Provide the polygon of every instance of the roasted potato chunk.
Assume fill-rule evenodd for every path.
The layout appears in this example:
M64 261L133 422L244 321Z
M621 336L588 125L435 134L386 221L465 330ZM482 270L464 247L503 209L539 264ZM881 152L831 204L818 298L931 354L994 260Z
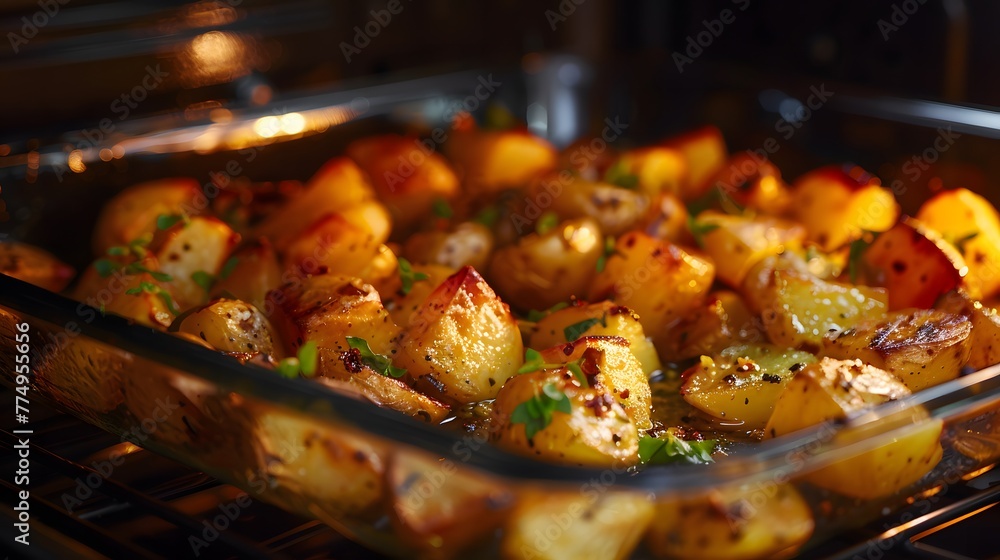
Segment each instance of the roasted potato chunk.
M867 267L873 270L876 284L887 288L889 309L894 310L914 307L928 310L940 296L958 287L968 270L960 253L936 233L914 219L904 217L900 223L878 236L874 242L865 252L863 258Z
M854 358L894 374L912 393L956 378L969 359L972 348L972 322L964 316L936 310L910 310L892 312L883 320L863 321L846 330L828 335L824 340L823 355L846 360Z
M780 396L765 430L765 437L778 437L816 424L845 418L854 413L910 394L909 390L891 374L857 360L843 361L824 357L820 362L805 367L790 381ZM896 437L880 446L851 457L846 457L829 466L810 473L806 477L811 483L853 497L869 499L885 496L901 490L919 479L936 465L943 453L939 441L943 427L941 420L929 420L924 409L909 409L892 421L901 426L917 425L905 435ZM852 436L844 434L833 435L836 446L870 438L861 431ZM886 423L878 423L873 429L882 429Z
M845 285L821 280L812 276L795 272L778 270L774 273L768 302L762 314L764 327L772 343L793 348L817 350L822 344L825 335L830 332L842 331L866 319L876 320L885 316L887 305L887 295L884 289Z
M469 265L479 270L486 270L494 245L494 236L490 229L481 224L473 222L463 222L448 231L434 231L422 232L411 235L406 242L403 249L403 255L414 263L423 264L435 264L457 269Z
M621 154L616 163L612 165L612 169L619 171L623 174L635 177L636 187L651 197L655 197L661 193L669 193L680 197L688 175L687 162L682 154L678 150L662 147L648 147L628 151ZM614 179L606 174L605 179Z
M214 348L228 354L247 357L259 354L266 354L279 359L285 356L286 352L281 348L280 339L276 343L274 329L265 315L251 304L238 300L218 299L181 317L171 325L171 330L190 334L205 341Z
M726 161L728 153L724 139L719 129L713 126L705 126L665 140L661 145L676 150L681 153L687 165L687 179L681 192L681 198L685 200L693 200L705 194L712 186L710 179L717 174Z
M805 366L817 361L815 356L810 353L763 344L733 346L714 356L703 356L701 362L682 374L684 381L680 390L685 400L694 407L716 418L726 421L727 425L738 425L740 430L764 428L782 391L796 373Z
M679 322L662 331L654 341L657 350L665 360L679 361L705 355L717 354L734 343L739 342L758 343L765 339L762 320L749 310L738 294L726 290L710 293L703 305L687 315Z
M594 275L597 262L603 251L603 239L599 226L592 219L579 219L561 223L550 231L542 234L534 233L523 238L518 243L496 250L491 260L489 276L498 293L507 301L518 309L545 309L574 296L580 297L585 295Z
M39 248L23 243L11 241L0 241L0 274L14 277L39 287L55 292L60 292L69 284L75 273L74 269L58 260L55 256Z
M688 229L689 214L687 208L677 196L669 193L662 193L653 199L649 210L636 227L640 230L657 239L677 244L692 244L693 240Z
M657 502L653 522L646 540L649 548L658 558L704 559L737 559L782 558L794 554L812 535L815 523L809 506L792 485L769 482L765 484L723 487L704 495L685 497L666 496Z
M703 248L715 265L717 278L736 290L742 285L747 275L753 267L768 256L780 254L788 250L797 250L801 248L806 235L805 229L800 225L776 218L751 218L726 214L714 211L708 211L700 213L696 220L699 227L714 228L703 235Z
M150 249L157 258L159 265L159 271L171 276L170 286L179 307L184 309L207 302L209 293L203 284L205 280L199 280L197 275L203 275L207 279L216 278L228 257L239 241L239 236L225 223L214 218L204 217L193 217L186 221L179 222L168 229L157 233L150 245Z
M262 310L266 310L266 296L268 291L283 284L281 268L276 254L271 244L263 238L256 242L248 244L236 250L223 266L212 285L211 293L213 297L220 297L224 294L234 296L240 300L245 301Z
M782 179L780 170L771 162L752 153L742 152L733 155L713 178L712 184L722 195L721 205L725 211L738 211L741 206L767 215L776 216L785 215L791 203L791 193L787 185Z
M714 266L711 261L687 252L677 246L659 241L641 232L631 232L620 237L615 244L615 253L607 259L605 269L595 277L588 298L592 301L610 299L637 312L646 333L655 339L667 326L683 317L701 305L711 286L714 278Z
M971 350L967 364L971 368L978 370L1000 362L1000 315L996 309L971 298L967 292L960 290L948 293L937 302L937 308L950 313L959 314L968 318L972 324L971 339Z
M899 215L899 208L891 191L882 187L879 179L856 167L848 169L836 165L815 170L802 176L794 183L791 210L800 223L805 224L809 231L809 239L817 244L823 251L832 251L860 238L864 231L886 231L894 225Z
M531 134L525 130L514 130L492 131L472 130L455 132L444 145L445 151L459 170L464 186L472 193L496 192L508 188L520 188L541 174L552 169L557 162L557 154L554 148L546 141Z
M329 272L357 276L366 270L379 251L388 236L388 214L381 214L385 227L376 232L367 227L354 223L357 219L349 219L346 214L333 214L315 223L289 242L285 252L285 270L297 275ZM377 217L371 223L378 222Z
M535 329L529 340L529 346L537 350L542 350L569 342L585 336L612 336L624 338L628 341L629 349L642 366L642 370L647 376L661 369L661 362L652 343L645 335L637 314L626 307L605 301L601 303L572 305L549 314L536 323ZM567 333L574 338L569 340Z
M564 171L559 174L550 174L531 184L527 198L529 204L522 213L513 214L512 219L520 234L531 230L534 221L543 214L542 210L555 212L561 219L590 218L596 221L604 234L617 235L636 227L649 211L651 202L650 196L643 192L603 182L592 182Z
M174 178L148 182L130 186L105 203L97 220L93 235L93 247L95 254L102 255L112 246L124 246L139 238L150 237L156 232L158 217L162 215L183 215L192 216L208 206L208 201L197 182L192 179L182 178Z
M578 361L584 374L588 377L590 385L608 390L614 399L625 411L639 429L648 429L653 426L650 418L651 404L651 391L647 377L640 364L630 351L628 341L623 338L615 336L586 336L569 343L556 345L541 352L542 359L548 364L567 364Z
M413 264L411 268L413 282L408 293L403 293L401 277L399 271L394 275L391 281L385 283L380 291L385 306L395 323L405 328L411 324L415 314L429 295L449 277L455 273L456 269L441 265L419 265Z
M159 281L147 272L127 273L124 267L130 263L116 262L116 267L112 270L98 270L96 263L85 269L74 290L74 298L102 311L119 315L143 325L165 328L170 326L176 313L180 311L173 299L169 283ZM156 271L159 266L155 258L150 255L136 262L146 270Z
M567 368L557 368L518 375L507 380L493 404L494 413L490 426L491 440L505 449L527 456L554 462L591 466L624 468L638 461L638 431L635 424L611 394L609 389L602 387L583 388L577 378ZM520 418L517 411L537 409L533 415L540 419L546 414L549 422L532 434L530 425ZM558 398L565 407L546 411L538 410L551 402L553 398Z
M361 367L345 376L340 368L328 368L324 371L338 377L318 377L317 382L339 392L355 396L368 401L380 407L391 409L431 424L439 424L449 415L450 409L446 404L416 391L402 380L381 374L367 367ZM340 355L327 350L320 350L320 360L340 359Z
M986 199L966 189L960 188L941 192L923 204L916 216L918 220L937 231L947 240L959 246L969 269L965 279L965 284L975 297L987 298L1000 293L1000 214Z
M574 558L586 558L596 560L622 560L628 558L652 520L654 513L653 505L642 494L616 491L601 493L587 486L581 491L554 492L549 488L538 488L524 493L511 513L500 544L505 558L531 558L543 560L558 560ZM554 525L561 530L557 532L545 529Z
M471 267L464 267L435 289L420 306L399 340L397 360L400 367L404 367L424 392L450 402L469 403L495 397L505 381L516 373L523 362L523 345L519 329L507 305L501 301L481 276Z

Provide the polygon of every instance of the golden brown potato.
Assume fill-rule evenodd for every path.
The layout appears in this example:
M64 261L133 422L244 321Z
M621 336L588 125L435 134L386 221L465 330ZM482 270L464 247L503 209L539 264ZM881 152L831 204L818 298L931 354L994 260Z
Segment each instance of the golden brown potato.
M59 292L65 289L75 274L74 269L63 263L54 256L46 251L28 244L12 241L0 241L0 274L14 277L39 287L55 292Z
M964 316L936 310L917 310L911 309L891 313L885 319L859 322L847 330L829 334L824 341L823 354L834 358L845 359L855 358L891 373L913 392L957 378L961 369L969 359L972 348L972 322Z
M637 314L626 307L605 301L587 305L581 302L551 313L537 322L535 329L530 338L528 346L537 350L544 350L551 347L564 344L585 336L611 336L624 338L628 341L630 350L641 365L644 373L648 376L662 367L660 360L652 343L645 335ZM567 332L571 333L572 340L567 339Z
M967 292L960 290L948 293L940 299L936 307L946 312L963 315L969 319L972 325L971 340L971 351L967 365L973 369L978 370L1000 362L1000 315L995 307L991 307L971 298Z
M620 237L616 242L614 254L607 259L605 269L596 276L592 284L588 299L594 301L609 299L633 309L638 313L645 332L655 339L667 326L683 317L701 305L711 286L714 278L714 266L711 261L690 253L672 244L661 242L641 232L630 232Z
M471 222L463 222L448 231L437 230L412 234L405 243L403 253L406 258L416 264L436 264L446 266L456 270L464 266L471 266L479 270L485 270L494 246L494 237L492 232L482 224Z
M637 188L651 197L655 197L661 193L668 193L679 197L688 178L687 162L680 152L669 148L655 146L630 150L622 153L617 161L611 168L629 176L634 176ZM605 179L614 179L606 173Z
M722 487L705 494L686 497L666 496L658 500L647 540L648 547L656 557L699 560L716 559L736 559L781 558L793 555L811 536L815 525L809 505L791 484L770 481L762 484Z
M267 291L282 285L281 270L277 256L272 245L264 238L236 250L223 266L216 278L211 290L212 297L222 297L224 294L249 303L260 309L264 309Z
M937 231L946 239L959 246L969 269L964 282L974 297L988 298L1000 292L1000 216L995 208L984 198L966 189L960 188L941 192L923 204L916 216L918 220Z
M192 179L182 178L173 178L154 181L134 185L123 190L104 205L96 222L93 237L93 247L95 254L102 255L112 246L124 246L140 238L153 235L157 228L157 218L162 215L196 215L207 207L208 201L197 182Z
M321 219L290 241L284 253L285 273L298 276L328 272L346 275L357 276L366 270L378 253L388 234L387 228L384 236L378 236L371 231L355 224L344 215L333 214Z
M253 237L266 237L272 240L277 248L282 249L306 228L311 226L325 216L337 213L347 214L350 208L374 198L374 192L358 166L348 158L338 157L330 160L312 177L301 194L292 198L288 203L273 213L256 227Z
M503 521L514 499L498 482L473 473L470 469L461 469L450 459L439 460L410 453L396 453L386 470L386 476L393 526L406 545L422 551L421 558L456 558L462 549L478 543L496 530Z
M525 130L508 130L494 131L473 130L455 132L444 145L445 151L459 171L464 185L470 193L496 192L508 188L520 188L541 174L552 169L557 162L557 153L549 143Z
M687 163L687 177L680 197L685 200L693 200L705 194L712 186L710 179L717 174L726 161L728 152L722 135L718 128L711 126L705 126L665 140L660 145L679 151Z
M824 357L820 362L805 367L790 381L780 396L765 430L765 437L777 437L824 422L842 419L859 411L909 395L910 391L891 374L857 360L843 361ZM846 457L829 466L808 474L806 478L812 483L852 497L871 499L891 494L912 484L933 468L943 455L939 441L943 426L941 420L928 420L924 408L907 409L887 421L877 423L871 429L880 429L887 425L902 426L916 425L905 434L888 440L879 439L885 444L854 456ZM840 434L834 436L834 445L845 446L856 441L873 438L863 430L852 435Z
M531 558L541 560L560 560L574 558L600 560L623 560L629 557L653 519L654 507L643 494L617 491L600 492L592 486L585 486L584 490L555 491L551 488L536 488L522 494L512 512L502 537L501 548L505 558Z
M662 331L654 341L657 350L664 359L671 361L679 361L705 355L716 354L735 343L742 342L756 343L764 341L765 337L762 321L749 310L739 295L733 292L723 290L710 293L703 305L687 315L679 322Z
M507 380L494 402L490 428L491 440L501 447L516 453L548 461L590 466L626 468L638 461L638 432L636 426L606 387L583 388L576 377L567 368L558 368L517 375ZM519 413L535 408L530 403L544 403L535 406L554 406L548 412L549 422L519 421ZM549 404L554 397L563 403L562 409ZM534 418L542 419L541 412L532 414Z
M794 183L791 209L797 220L808 228L810 240L815 242L823 251L831 251L845 245L862 236L863 231L886 231L894 225L899 214L899 208L891 191L882 187L879 179L856 167L847 171L838 165L818 169L803 175Z
M800 225L776 218L767 217L751 218L723 213L709 210L701 213L696 219L697 227L706 228L715 228L702 235L702 246L715 265L717 278L734 288L739 288L752 268L768 256L780 254L788 250L800 250L806 235L805 229Z
M547 309L560 302L568 301L573 296L584 296L596 271L596 265L604 250L603 239L599 226L592 219L578 219L561 223L550 231L541 234L533 233L521 239L517 243L497 250L491 259L489 277L503 299L519 309Z
M765 344L732 346L713 356L703 356L700 362L681 375L684 380L680 390L685 400L696 408L742 430L764 428L783 389L797 372L806 365L816 362L816 358L812 354Z
M157 232L150 245L150 249L159 262L159 271L172 277L169 283L178 305L182 310L208 301L209 291L196 279L198 275L204 274L206 278L216 278L230 254L239 241L239 236L225 223L215 218L195 216L187 221L179 222L166 230Z
M287 354L281 347L280 339L275 341L276 334L267 317L251 304L239 300L217 299L181 317L171 325L171 330L190 334L204 340L215 349L230 354L242 356L261 354L266 354L281 359Z
M111 270L98 270L97 261L82 272L81 277L73 291L73 298L107 313L112 313L133 320L142 325L165 328L169 327L174 317L180 310L173 298L169 283L157 280L147 272L130 273L126 267L131 264L124 259L103 259L115 263ZM140 261L135 261L145 270L156 271L159 266L155 257L148 256Z
M786 347L817 350L822 344L826 333L845 330L864 320L877 320L884 317L887 309L887 295L884 289L845 285L821 280L812 276L795 272L778 270L773 273L770 295L762 315L765 330L772 343Z
M613 398L625 411L639 429L644 430L651 428L651 391L647 376L638 360L631 354L627 339L615 336L586 336L569 343L563 343L546 349L541 352L541 357L546 364L566 364L578 362L591 387L606 389Z
M791 203L791 193L787 184L782 180L780 171L772 162L746 152L733 154L712 180L712 184L721 195L721 205L725 211L738 211L739 207L747 208L766 215L777 216L785 215Z
M367 366L345 375L341 367L322 367L324 361L340 360L340 354L326 349L318 351L322 371L338 377L317 377L317 382L341 393L355 396L368 401L380 407L391 409L431 424L439 424L451 413L450 408L443 403L416 391L401 380L376 372Z
M411 268L414 280L408 293L403 294L400 273L397 269L393 277L382 285L379 293L394 322L404 328L408 327L411 323L414 315L429 295L457 270L446 266L433 264L427 265L421 265L413 264ZM427 277L417 280L418 275Z
M372 136L351 142L346 152L367 174L376 192L391 214L394 224L401 229L409 229L428 217L435 199L452 199L458 192L459 180L445 159L434 151L436 147L432 142L429 149L420 138L390 135Z
M450 402L469 403L495 397L503 383L517 372L523 361L523 347L519 329L507 305L502 302L481 276L471 267L464 267L435 289L418 309L400 338L396 360L399 366L407 369L423 392Z
M688 229L689 214L687 208L677 196L670 193L662 193L653 199L649 210L637 226L640 230L657 239L677 244L694 244Z
M964 260L957 250L942 239L940 235L914 219L904 217L899 224L879 235L871 246L863 254L864 263L873 271L874 284L887 287L889 310L895 310L914 307L928 310L940 296L956 288L968 270Z
M806 275L812 275L810 264L794 252L786 252L779 255L768 256L752 268L746 276L740 290L743 300L752 312L759 315L767 308L773 295L774 281L774 275L776 271L791 271Z
M554 212L562 219L591 218L598 223L602 232L609 235L618 235L636 227L649 211L651 203L650 196L645 193L602 182L592 182L564 171L557 174L550 174L533 183L528 190L527 198L528 204L522 213L513 214L512 219L520 234L530 231L535 221L547 211Z

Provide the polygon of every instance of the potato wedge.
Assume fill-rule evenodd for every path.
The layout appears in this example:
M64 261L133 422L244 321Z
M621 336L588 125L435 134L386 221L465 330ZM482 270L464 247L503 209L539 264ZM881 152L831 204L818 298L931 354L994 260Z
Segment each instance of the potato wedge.
M765 429L765 437L778 437L816 424L845 418L862 410L909 395L910 391L891 374L857 360L844 361L824 357L820 362L805 367L790 381L776 403L773 413ZM829 466L810 473L806 477L811 483L853 497L871 499L892 494L917 481L937 464L943 452L939 441L944 424L939 420L928 420L924 409L905 410L893 421L902 426L916 425L904 435L897 437L878 447L851 457L846 457ZM844 445L867 439L863 430L853 438L843 435L834 435L835 445ZM880 422L873 429L882 429L885 424Z
M264 314L251 304L239 300L217 299L177 319L171 326L171 330L190 334L204 340L215 349L233 355L248 357L258 354L267 354L279 360L287 355L276 336L273 326Z
M456 270L464 266L471 266L479 270L486 270L495 243L493 233L484 225L473 222L462 222L447 231L432 231L415 233L408 238L403 249L403 255L413 263L422 264L434 264L446 266Z
M257 241L243 246L235 251L223 266L216 278L211 290L212 297L221 297L225 294L247 302L261 310L265 310L267 292L283 284L282 273L276 253L265 237Z
M549 348L541 352L542 359L548 364L566 364L578 361L582 371L588 378L588 382L592 387L607 390L616 403L622 407L639 430L645 430L652 427L651 414L651 391L647 376L638 360L631 354L627 339L615 336L584 336L570 343L564 343Z
M969 270L959 252L934 231L912 218L904 217L899 224L879 235L863 254L864 263L875 272L874 284L887 287L889 310L909 308L929 309L940 296L958 287Z
M208 200L202 192L199 184L194 179L174 178L153 181L130 186L116 195L104 205L97 220L93 234L93 248L95 254L102 255L111 247L126 245L139 238L153 235L157 228L157 220L160 215L184 214L191 217L208 207Z
M742 430L764 428L774 408L775 403L785 387L798 370L818 360L810 353L765 344L732 346L713 356L703 356L700 362L682 374L683 382L680 391L685 401L700 410L731 425L736 425Z
M769 482L723 487L704 495L686 496L666 496L658 500L650 529L646 541L649 548L657 558L704 559L736 559L783 558L793 555L812 535L815 524L809 505L791 484Z
M533 233L521 239L515 244L497 250L492 257L488 274L501 297L517 309L547 309L560 302L585 295L593 277L596 273L596 263L603 253L603 239L600 228L594 220L585 218L563 222L545 234Z
M574 558L586 558L596 560L623 560L629 557L653 519L654 507L645 496L637 493L611 491L601 492L592 485L584 485L583 491L554 492L552 488L537 488L522 494L511 514L502 538L501 547L505 558L531 558L541 560L560 560Z
M840 359L857 359L891 373L913 392L957 378L961 369L969 359L972 349L972 322L964 316L936 310L917 310L911 309L890 313L885 319L861 322L846 330L828 335L824 341L822 355Z
M539 175L552 169L558 160L556 150L546 141L523 130L510 130L494 131L473 130L469 131L456 131L444 144L445 152L458 169L465 188L472 193L496 192L508 188L522 187Z
M795 272L778 270L774 272L769 301L762 315L764 327L772 343L783 346L808 350L819 350L826 334L845 330L864 320L878 320L885 316L888 298L885 289L845 285L821 280L812 276Z
M397 365L406 368L421 390L448 402L469 403L495 397L506 380L515 374L523 362L523 346L519 329L507 305L503 303L473 267L464 267L435 289L421 305L402 334L398 344Z
M968 367L978 370L1000 362L1000 314L996 309L971 298L967 292L959 290L946 294L938 301L936 308L951 313L963 315L969 319L972 325L971 338L971 352L967 363Z
M965 284L975 297L987 298L1000 293L1000 215L988 200L966 189L960 188L941 192L922 205L916 216L918 220L937 231L953 244L961 245L961 251L969 270L965 278Z
M321 219L290 241L284 253L284 264L287 274L300 276L327 272L353 276L360 275L377 255L388 234L387 228L384 236L378 236L371 231L354 223L341 214L333 214Z
M638 461L638 430L623 408L617 403L608 389L602 387L584 388L568 369L558 368L517 375L507 380L493 404L494 413L490 425L490 440L511 452L553 462L590 466L626 468ZM515 412L522 406L530 408L529 402L539 402L549 398L552 392L568 400L568 413L558 410L549 412L550 422L528 438L526 423L516 422Z
M728 153L724 139L719 129L713 126L705 126L668 139L662 142L662 146L676 150L681 153L687 165L687 179L681 192L681 198L686 201L693 200L705 194L712 186L710 179L717 174L726 161Z
M554 346L561 345L585 336L609 336L625 338L628 342L629 349L641 365L647 377L654 372L661 369L661 362L652 343L645 335L637 314L626 307L606 301L592 304L575 304L549 314L537 322L535 330L529 340L529 347L540 351ZM573 333L573 340L567 338L566 332Z
M55 292L61 292L70 282L75 274L75 269L63 263L50 253L41 249L25 243L4 240L0 242L0 274L14 277L39 287Z
M740 296L734 292L722 290L710 293L703 305L687 315L679 322L662 331L654 341L656 349L664 359L676 362L704 355L716 354L735 343L743 342L752 343L759 343L765 340L763 324L759 317L750 312Z
M618 239L615 245L615 254L608 258L604 270L597 274L591 286L588 299L594 301L609 299L633 309L638 313L645 332L655 339L667 326L683 317L701 305L711 286L714 278L714 266L711 261L690 253L677 246L659 241L641 232L629 232Z
M795 181L793 188L791 209L796 218L808 228L810 240L815 242L823 251L832 251L861 237L864 230L881 232L889 229L894 225L899 215L899 208L891 191L882 187L879 179L856 167L848 169L838 166L829 166L809 172Z
M354 141L348 146L346 154L356 162L368 176L379 198L385 205L392 217L393 223L403 230L416 226L429 215L435 199L450 199L457 195L459 186L458 178L446 160L435 151L436 145L429 140L390 134L379 136L371 136Z
M159 261L159 271L171 276L170 286L179 307L185 309L207 302L209 293L203 285L196 280L196 275L204 274L206 278L216 278L230 254L239 242L239 236L226 223L214 218L196 216L185 222L179 222L168 229L157 233L150 245L150 249Z
M752 268L766 257L783 253L787 250L800 250L806 236L806 229L800 225L776 218L767 217L753 218L726 214L710 210L700 213L696 219L698 227L715 228L702 235L702 247L715 264L717 278L735 289L739 288Z

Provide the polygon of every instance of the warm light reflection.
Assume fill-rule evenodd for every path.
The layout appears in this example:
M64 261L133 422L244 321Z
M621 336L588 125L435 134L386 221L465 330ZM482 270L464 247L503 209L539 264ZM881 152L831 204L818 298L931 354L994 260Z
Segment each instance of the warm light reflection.
M102 148L99 153L100 159L105 162L111 161L113 158L113 153L111 149L106 148Z
M212 31L195 37L181 55L182 62L185 69L182 79L190 85L196 87L231 81L232 79L248 74L251 68L246 39L237 34L219 31Z
M281 122L277 117L271 116L259 118L253 125L254 132L259 136L263 138L270 138L275 136L281 129Z
M297 134L302 132L306 126L306 120L300 113L290 113L280 117L280 127L282 132L286 134Z
M230 23L236 20L237 16L237 11L231 6L226 3L218 1L201 1L185 6L182 15L185 22L192 27L210 27L222 25Z
M86 166L83 160L83 154L81 150L73 150L68 157L68 165L71 171L77 173L81 173L86 170Z

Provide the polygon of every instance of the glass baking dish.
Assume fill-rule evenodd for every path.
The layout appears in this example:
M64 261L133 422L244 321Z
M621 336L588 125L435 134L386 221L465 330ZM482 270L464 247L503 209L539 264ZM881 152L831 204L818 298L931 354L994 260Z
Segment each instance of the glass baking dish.
M770 557L792 555L844 530L889 514L904 503L927 498L961 477L995 463L1000 457L1000 367L991 367L850 418L754 446L735 449L729 457L707 466L659 466L642 470L563 467L537 462L501 451L478 438L381 409L314 382L285 379L252 364L247 365L162 332L142 327L0 274L0 381L15 385L20 325L27 324L30 352L29 400L38 398L135 443L178 460L246 490L252 500L262 500L328 524L366 546L390 556L512 558ZM158 137L129 130L140 143L127 156L102 163L101 146L78 156L93 174L82 190L68 187L85 174L73 170L66 184L39 176L38 193L23 194L25 201L52 191L66 196L9 228L14 237L36 242L81 267L89 259L72 248L81 242L44 226L69 216L83 229L97 216L79 208L94 208L120 185L183 170L198 177L238 154L240 129L268 116L260 110L228 119L213 150L194 143L164 143L163 122L154 123ZM931 473L902 491L877 499L850 499L811 484L816 472L851 465L891 443L934 431L940 422L943 454ZM285 179L290 168L306 174L357 134L401 127L389 119L353 119L343 118L310 136L297 131L269 146L252 172L257 179ZM365 112L398 115L407 127L442 105L452 89L431 81L432 88L406 88L408 99L399 100L398 89L364 96ZM284 102L278 114L318 112L358 108L356 93ZM212 125L182 125L170 130L179 137L197 137ZM474 87L476 75L463 74L448 79ZM804 132L796 142L816 141ZM808 126L823 130L819 118Z

